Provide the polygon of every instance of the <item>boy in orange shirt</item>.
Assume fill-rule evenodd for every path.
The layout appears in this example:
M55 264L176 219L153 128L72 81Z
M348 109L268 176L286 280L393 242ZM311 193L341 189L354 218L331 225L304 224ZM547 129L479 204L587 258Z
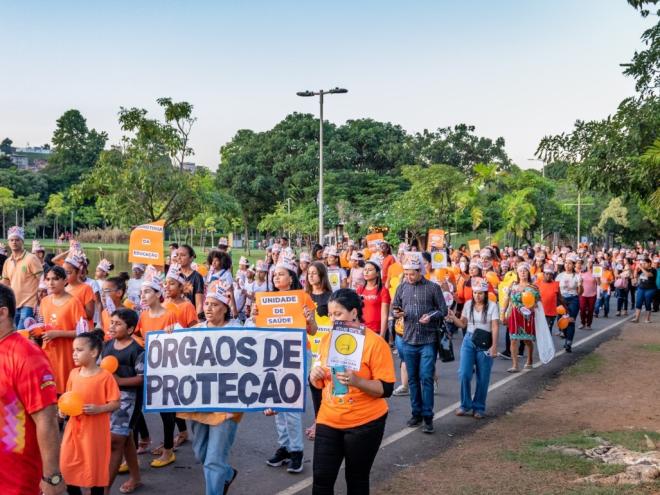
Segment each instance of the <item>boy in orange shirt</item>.
M607 318L609 314L609 305L612 285L614 281L614 274L608 261L602 261L602 274L600 278L598 290L597 291L598 295L594 311L594 316L598 318L601 307L603 307L604 313L604 317Z
M551 331L557 316L557 311L558 301L565 306L560 290L559 282L554 281L554 271L552 265L545 265L543 269L543 279L537 282L537 286L541 296L541 300L549 330Z

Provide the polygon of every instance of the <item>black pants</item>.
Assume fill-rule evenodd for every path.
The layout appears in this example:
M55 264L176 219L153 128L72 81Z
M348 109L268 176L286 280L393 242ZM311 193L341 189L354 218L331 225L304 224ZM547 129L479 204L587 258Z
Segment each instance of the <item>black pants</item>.
M314 448L313 469L313 495L334 495L334 486L342 461L345 460L345 476L348 495L368 495L370 470L377 454L383 437L387 414L380 418L355 428L337 429L321 424L317 424Z
M68 495L82 495L82 491L80 487L72 485L67 485L67 491ZM91 490L91 495L104 495L104 487L92 487Z
M176 421L176 413L165 412L161 412L160 415L162 420L163 426L163 433L164 437L163 442L164 449L169 450L173 449L174 439L174 433Z
M315 388L314 386L310 385L310 390L314 409L315 415L315 419L318 415L318 414L322 401L322 390L320 389Z
M176 426L178 430L180 433L188 431L187 430L186 420L179 418L175 418Z
M142 439L150 438L150 434L143 414L140 410L135 426L133 430L135 445L138 446L139 444L139 440Z

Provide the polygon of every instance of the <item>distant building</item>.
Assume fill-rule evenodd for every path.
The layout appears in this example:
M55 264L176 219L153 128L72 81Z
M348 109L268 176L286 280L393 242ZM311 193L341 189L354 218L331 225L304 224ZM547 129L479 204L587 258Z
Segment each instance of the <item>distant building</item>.
M26 147L24 148L16 148L10 157L11 161L15 164L18 169L32 171L34 172L42 170L48 165L48 160L53 151L48 147Z
M183 162L182 165L182 170L193 173L195 172L197 167L195 163L193 162Z

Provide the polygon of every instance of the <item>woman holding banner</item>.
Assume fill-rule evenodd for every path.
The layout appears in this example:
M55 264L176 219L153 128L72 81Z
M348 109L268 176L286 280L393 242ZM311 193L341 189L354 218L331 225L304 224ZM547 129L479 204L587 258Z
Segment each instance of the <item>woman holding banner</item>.
M146 309L141 313L135 333L141 346L145 344L147 333L155 331L172 329L177 322L175 313L164 307L161 302L163 291L163 277L151 264L147 269L143 278L141 293L141 306ZM160 413L163 426L164 437L163 444L152 451L153 455L160 456L151 462L151 466L157 468L167 466L175 461L176 457L173 451L174 445L175 413Z
M302 413L296 412L280 412L275 417L275 421L279 447L272 458L268 459L267 464L272 467L278 467L288 463L287 472L296 474L303 471L303 434ZM273 271L273 283L275 291L282 292L297 290L301 290L301 285L297 277L297 267L291 259L285 256L281 256ZM315 335L318 327L315 319L315 306L309 294L305 293L305 298L301 310L306 321L307 335ZM258 315L258 306L254 305L253 316ZM307 346L308 357L307 362L311 361L308 341ZM266 411L267 416L273 413Z
M360 371L338 371L334 373L335 379L344 389L342 395L336 394L331 371L327 364L330 348L331 332L320 343L321 365L313 367L309 379L312 386L322 391L323 399L317 420L313 466L313 495L326 495L334 493L334 486L341 464L345 461L345 475L348 494L368 494L370 470L381 443L389 407L384 399L391 396L395 380L394 364L387 342L367 328L365 333ZM329 313L333 322L362 322L362 301L355 292L347 289L341 289L332 295L329 304Z
M242 418L242 413L213 412L213 413L192 412L188 413L178 413L178 418L183 420L190 419L193 436L193 450L197 459L202 463L203 467L205 483L205 495L214 495L228 492L229 487L237 475L237 470L229 465L228 458L235 439L238 424ZM204 314L207 321L197 324L194 328L242 327L241 322L231 316L236 309L233 300L232 290L226 290L223 284L219 281L214 281L209 286L204 303Z

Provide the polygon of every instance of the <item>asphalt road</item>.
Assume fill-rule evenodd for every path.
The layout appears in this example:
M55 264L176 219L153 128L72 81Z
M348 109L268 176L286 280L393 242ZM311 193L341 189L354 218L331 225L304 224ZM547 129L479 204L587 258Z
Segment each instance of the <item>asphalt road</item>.
M573 354L565 354L562 340L554 336L558 354L548 365L539 366L537 356L535 369L515 374L505 372L511 365L510 361L497 358L494 363L488 400L487 419L483 421L454 417L453 412L458 405L459 387L457 378L458 354L461 343L460 334L454 337L454 346L457 360L450 363L437 363L440 374L440 394L435 396L435 434L427 435L418 430L407 428L405 424L410 415L409 396L389 398L390 409L383 443L372 470L372 486L403 469L414 469L415 465L445 450L461 437L475 431L488 421L494 420L517 405L537 395L544 386L564 368L591 351L603 341L617 334L625 318L594 319L593 331L576 330ZM311 461L313 453L313 442L305 440L305 457L304 472L295 475L287 473L286 468L274 468L267 466L265 462L277 448L274 420L257 413L245 415L238 429L237 438L232 450L231 463L240 472L231 489L230 494L289 495L311 493ZM177 461L168 467L157 469L149 467L150 454L139 456L144 486L138 493L164 495L185 493L195 495L204 493L202 468L193 456L190 441L177 450ZM154 442L162 439L162 425L158 414L149 414L147 420ZM346 493L342 470L336 485L336 494ZM305 415L304 427L310 426L314 420L311 405ZM111 493L119 493L118 486L126 479L125 475L119 475ZM499 350L504 348L504 335L502 334Z

